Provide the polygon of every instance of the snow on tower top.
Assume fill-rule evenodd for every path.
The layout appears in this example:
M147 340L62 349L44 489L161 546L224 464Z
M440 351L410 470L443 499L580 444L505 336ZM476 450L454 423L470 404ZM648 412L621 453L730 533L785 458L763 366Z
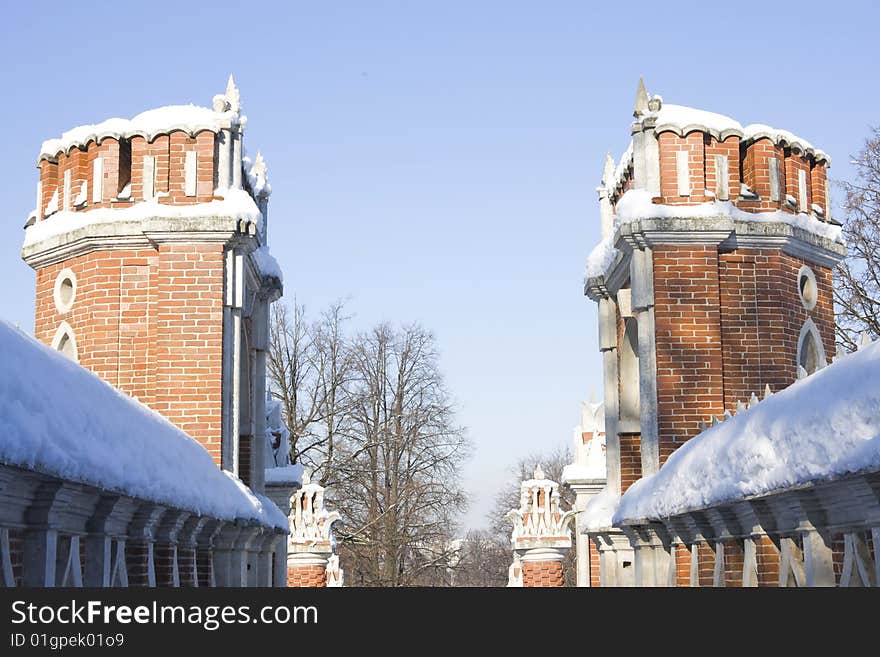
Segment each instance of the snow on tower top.
M240 93L230 75L226 93L214 97L213 109L191 104L166 106L142 112L130 119L112 118L99 123L79 126L63 133L61 137L46 140L41 145L38 161L55 158L60 152L67 153L73 148L85 146L91 141L98 143L109 137L121 140L140 135L150 142L159 135L179 130L193 135L205 129L215 133L223 129L244 123L247 119L241 115Z

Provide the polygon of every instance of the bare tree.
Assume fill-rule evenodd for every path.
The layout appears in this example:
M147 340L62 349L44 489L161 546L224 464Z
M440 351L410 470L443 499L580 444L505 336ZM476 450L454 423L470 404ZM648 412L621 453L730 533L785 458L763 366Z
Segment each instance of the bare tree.
M849 352L858 346L860 332L865 331L874 339L880 337L880 244L880 128L874 128L865 142L864 149L852 160L857 172L857 181L840 183L845 192L844 208L847 213L843 228L850 256L839 264L836 270L835 302L837 309L837 343Z
M329 485L333 483L335 448L341 434L345 432L349 415L346 405L348 397L345 392L351 369L342 328L348 317L344 312L344 303L336 302L326 310L318 321L311 323L307 321L304 307L295 303L292 312L279 303L273 305L267 368L272 392L282 403L285 420L291 435L291 463L302 463L318 474L322 484Z
M446 571L457 550L454 540L459 515L466 509L466 499L460 484L460 466L470 450L463 428L456 424L453 406L439 370L434 335L417 325L397 329L385 324L357 337L352 346L354 384L353 431L339 448L337 491L345 503L338 506L344 521L340 534L340 550L348 566L352 584L371 586L402 586L435 584L438 573Z
M512 558L509 530L505 536L488 529L470 530L461 542L458 559L454 563L452 585L460 587L505 587L508 581L508 571Z
M464 430L456 424L454 409L440 373L434 335L417 325L398 329L384 324L349 341L344 334L345 315L342 303L331 306L317 322L309 322L302 307L295 304L292 313L278 304L274 308L268 367L272 391L282 403L291 438L291 462L305 464L328 489L328 501L344 516L336 531L347 579L351 584L377 586L450 585L460 542L455 541L458 518L465 511L465 498L460 485L460 466L469 451Z

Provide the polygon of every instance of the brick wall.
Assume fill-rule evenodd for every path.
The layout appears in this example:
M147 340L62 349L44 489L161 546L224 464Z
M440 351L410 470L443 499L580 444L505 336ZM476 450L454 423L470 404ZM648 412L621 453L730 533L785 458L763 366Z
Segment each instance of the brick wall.
M8 535L12 568L16 587L22 586L23 582L24 543L24 530L19 528L8 528Z
M522 564L523 570L523 587L562 587L564 584L563 565L561 561L551 561L529 562L524 561Z
M147 542L142 540L131 540L127 542L125 549L125 558L128 575L128 582L131 587L148 587L148 552L149 548Z
M827 360L835 354L832 279L831 270L775 250L740 249L735 252L719 254L719 272L724 378L724 408L733 411L738 400L746 402L752 392L761 395L766 383L775 392L791 384L796 378L798 339L801 328L808 317L812 317L820 332ZM818 290L818 301L813 311L807 311L801 303L798 290L798 272L803 264L809 265L815 274Z
M742 209L759 212L767 212L777 210L782 207L781 201L771 200L770 159L778 159L780 168L780 175L785 179L783 162L784 156L783 149L775 145L770 139L762 138L749 143L744 150L742 165L742 182L749 186L761 199L756 201L743 201L738 204ZM784 202L785 190L785 183L783 179L780 189L780 197Z
M691 556L689 546L683 544L679 544L674 546L675 564L676 571L675 578L677 587L690 587L690 578Z
M178 130L158 136L151 142L138 135L130 139L131 200L138 201L144 200L144 158L149 155L156 158L154 177L154 194L162 194L161 202L172 204L189 204L209 201L213 199L214 163L214 132L203 130L192 137L183 131ZM71 185L70 190L71 210L86 211L99 207L125 207L132 203L115 200L121 187L120 172L120 142L108 136L98 144L93 140L82 146L75 146L67 153L57 153L57 163L41 159L39 165L42 186L40 219L56 189L59 194L59 209L63 209L63 182L65 171L71 171ZM196 151L196 195L190 196L185 195L185 155L187 151ZM103 183L100 201L94 201L94 160L102 158ZM72 205L84 182L87 186L87 197L85 205L75 209Z
M156 543L154 547L154 564L157 586L160 587L173 587L173 581L174 551L174 545Z
M621 492L625 493L630 486L642 477L641 446L641 434L638 432L630 433L619 433L620 455L620 466Z
M700 542L698 545L698 551L697 555L698 561L698 578L700 587L712 587L714 582L714 573L715 555L714 546L706 542Z
M223 247L219 244L174 244L160 245L156 283L156 392L152 404L155 409L201 443L219 465L221 461L222 393L223 278L224 274Z
M195 552L194 548L178 547L178 567L180 587L193 587L195 574L194 567L194 558Z
M600 553L593 541L589 540L588 543L588 553L590 565L590 587L599 587L601 584L600 561Z
M741 587L744 562L744 545L742 539L731 539L724 541L724 579L726 587Z
M664 246L655 246L653 255L654 269L656 355L660 462L661 466L673 451L700 431L702 418L723 412L723 390L721 336L717 266L718 258L715 246Z
M213 575L213 555L211 550L206 548L197 548L196 555L196 564L198 581L199 587L207 587L211 586L211 582Z
M287 571L287 587L317 588L326 586L326 572L324 567L318 566L302 566L298 567L289 567Z
M780 554L778 547L770 537L764 535L755 539L758 579L758 583L759 587L778 587Z
M154 352L152 346L155 325L153 310L155 302L153 280L158 262L157 253L152 250L120 250L91 253L39 269L36 274L35 336L46 344L51 344L61 322L66 321L73 331L78 350L79 362L113 385L149 404L154 388L152 363ZM56 280L61 271L70 268L76 277L75 299L71 308L67 313L58 313L53 294Z

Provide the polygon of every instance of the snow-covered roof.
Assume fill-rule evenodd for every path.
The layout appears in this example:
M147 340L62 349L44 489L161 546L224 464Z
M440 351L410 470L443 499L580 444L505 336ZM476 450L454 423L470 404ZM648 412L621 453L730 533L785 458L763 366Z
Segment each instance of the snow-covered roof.
M824 160L830 165L831 161L829 156L823 151L814 147L810 142L786 130L778 129L772 127L764 124L749 124L743 130L743 143L748 143L763 138L769 139L775 144L782 144L791 146L795 146L807 154L813 155L818 160Z
M158 197L151 200L137 203L126 208L97 208L83 212L71 211L63 211L57 212L27 227L25 231L24 247L30 246L51 237L91 225L142 221L151 218L193 218L217 216L254 222L259 227L262 221L262 215L252 197L244 190L229 189L223 191L224 199L189 205L173 205L160 203Z
M287 518L273 502L253 492L234 476L219 469L207 451L196 441L159 414L122 393L87 370L0 319L0 459L2 463L168 505L224 520L253 519L280 529L287 529Z
M659 111L650 114L655 117L655 132L672 131L682 136L692 131L697 130L711 134L722 141L728 136L733 135L742 136L743 132L742 124L733 119L724 115L684 106L663 103Z
M112 118L99 123L79 126L63 133L61 137L44 141L40 149L38 160L55 157L59 152L68 153L73 147L84 146L91 141L99 143L106 138L125 139L140 135L150 142L158 135L180 130L192 135L204 130L215 132L228 127L238 118L232 111L216 112L212 109L191 104L166 106L143 112L130 119Z
M777 490L860 472L880 470L880 344L880 340L842 357L830 365L694 437L673 453L657 473L641 479L627 490L614 517L614 523L663 518L746 497L764 495Z

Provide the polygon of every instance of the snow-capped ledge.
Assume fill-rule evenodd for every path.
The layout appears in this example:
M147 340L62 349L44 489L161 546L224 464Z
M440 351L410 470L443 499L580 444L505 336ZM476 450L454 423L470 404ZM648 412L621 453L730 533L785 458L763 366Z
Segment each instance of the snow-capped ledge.
M879 341L840 358L832 364L694 437L673 453L657 473L639 480L626 491L613 518L613 524L637 524L652 520L660 520L709 507L828 481L844 476L880 470L880 345Z
M668 205L653 203L651 195L646 190L628 190L621 197L616 206L617 213L614 219L614 232L595 247L588 257L584 274L585 288L596 288L604 285L604 280L622 259L623 251L628 251L632 243L645 244L662 243L673 238L676 243L691 241L705 243L712 241L732 247L779 248L793 255L804 257L832 267L847 254L841 226L823 222L808 214L793 214L782 211L755 213L743 211L728 201L717 201L691 205Z
M582 533L588 533L611 530L613 518L618 508L621 498L606 487L591 499L579 518Z

